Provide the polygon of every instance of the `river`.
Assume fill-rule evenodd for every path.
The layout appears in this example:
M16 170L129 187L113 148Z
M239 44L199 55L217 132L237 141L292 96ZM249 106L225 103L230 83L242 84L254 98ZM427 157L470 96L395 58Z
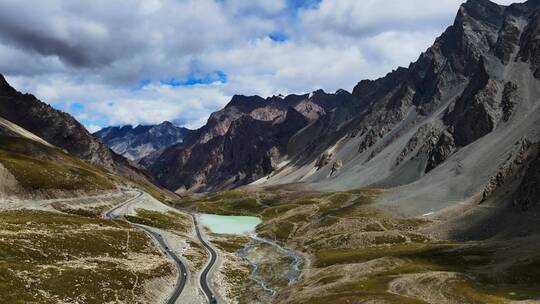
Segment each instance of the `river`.
M289 285L293 284L299 280L302 274L301 267L304 262L303 256L297 252L281 245L274 241L258 237L255 232L256 226L262 222L260 218L251 216L228 216L207 214L200 215L201 223L207 227L213 233L222 234L245 235L250 237L253 240L237 253L242 257L253 267L249 277L259 284L265 290L275 296L278 292L271 288L264 279L258 272L258 265L247 258L249 251L264 243L271 246L280 254L291 258L292 262L289 270L287 274Z

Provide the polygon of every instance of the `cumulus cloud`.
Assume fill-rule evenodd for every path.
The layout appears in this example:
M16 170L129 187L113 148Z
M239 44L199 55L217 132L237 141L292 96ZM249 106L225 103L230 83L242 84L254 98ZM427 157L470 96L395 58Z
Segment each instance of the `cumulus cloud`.
M20 90L33 93L46 102L73 114L91 130L107 125L159 123L164 120L183 122L189 127L198 127L204 123L210 113L222 107L233 94L257 94L265 96L282 93L301 93L321 88L331 92L341 88L350 90L361 79L379 77L400 65L408 65L450 24L461 2L457 0L362 0L130 0L116 1L100 0L90 1L58 0L36 1L31 5L15 0L2 0L0 4L0 71ZM500 0L501 5L512 1Z
M391 1L373 0L351 1L328 0L321 2L317 9L311 9L301 10L300 15L302 30L307 33L308 37L324 43L333 40L337 37L349 37L355 39L359 37L376 35L388 31L405 31L412 30L439 29L444 25L449 25L454 17L458 7L463 1L457 0L395 0ZM516 1L508 0L498 0L498 4L508 4Z
M143 86L129 89L114 87L97 82L74 82L67 78L58 77L47 79L41 76L36 78L18 77L12 77L8 80L16 87L32 87L35 94L44 100L51 100L53 105L58 108L73 114L83 123L88 126L94 125L155 124L168 120L172 121L181 118L187 127L196 128L203 124L211 112L225 105L229 98L222 90L222 83L218 82L206 84L181 87L175 87L158 82L149 83Z

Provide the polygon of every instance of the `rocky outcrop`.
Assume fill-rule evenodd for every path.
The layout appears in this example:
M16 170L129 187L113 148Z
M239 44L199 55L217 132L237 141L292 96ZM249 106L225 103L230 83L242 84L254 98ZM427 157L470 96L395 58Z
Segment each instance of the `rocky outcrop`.
M527 164L524 175L518 188L515 194L514 204L523 210L528 210L532 208L537 206L540 202L540 150L537 144L536 146L535 152L531 158L532 160Z
M540 11L537 11L529 17L528 23L523 33L521 38L520 45L519 58L523 61L530 62L530 67L534 74L536 78L540 78ZM530 5L534 4L538 5L538 1L535 0L526 2Z
M486 69L484 60L482 57L478 64L478 71L475 75L462 95L457 101L453 109L445 118L445 123L454 127L454 132L453 132L455 144L461 147L465 146L489 133L495 128L497 121L497 106L495 103L499 89L496 81L491 80L489 75Z
M342 167L343 166L343 162L340 160L338 160L333 163L333 164L329 175L332 176L338 172Z
M358 149L358 153L362 153L369 149L370 148L375 145L380 137L373 129L370 129L365 135L360 144Z
M492 193L493 194L498 189L502 187L512 179L518 179L523 171L523 166L526 162L527 154L531 144L525 137L514 144L514 148L503 163L499 167L495 175L492 176L484 188L481 202L486 201Z
M456 147L453 135L451 134L449 130L445 130L440 134L436 140L436 143L432 150L429 153L428 160L425 172L429 172L430 171L449 158L455 151Z
M519 97L518 96L518 85L512 82L507 82L505 85L502 97L502 118L504 122L508 121L511 117Z
M333 156L332 154L328 152L324 152L320 157L315 164L315 168L318 170L327 165L331 162Z
M418 128L418 129L414 134L409 140L406 145L400 153L395 162L396 167L402 163L402 162L412 155L422 147L428 147L418 153L425 153L429 151L436 143L436 131L434 127L431 123L426 123Z
M504 13L504 17L503 24L500 30L499 36L497 40L494 52L497 57L501 60L503 64L507 64L512 58L515 55L516 49L519 45L520 38L522 30L519 17L526 13L527 10L525 10L519 6L510 6Z

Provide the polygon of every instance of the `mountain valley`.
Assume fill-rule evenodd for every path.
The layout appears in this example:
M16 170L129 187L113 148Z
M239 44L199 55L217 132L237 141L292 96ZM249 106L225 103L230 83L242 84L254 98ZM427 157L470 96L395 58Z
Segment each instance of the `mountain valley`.
M462 4L453 23L413 64L398 68L379 79L360 81L350 93L345 90L269 97L234 95L224 108L211 114L203 127L192 131L167 121L154 125L107 127L92 134L72 116L16 89L0 74L0 303L262 303L298 304L303 303L540 303L540 4L540 0L531 0L506 6L486 0L470 0ZM217 233L205 219L209 215L225 216L233 226L248 218L257 220L253 227L241 232Z

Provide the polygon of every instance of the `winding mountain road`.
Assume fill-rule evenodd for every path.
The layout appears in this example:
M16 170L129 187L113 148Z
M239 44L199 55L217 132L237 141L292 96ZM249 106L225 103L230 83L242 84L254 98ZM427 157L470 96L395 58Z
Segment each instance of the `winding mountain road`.
M179 271L179 275L176 282L173 292L169 298L166 303L169 304L175 304L182 292L185 286L187 279L187 270L185 265L181 261L177 255L172 251L166 243L162 236L158 234L144 226L137 224L130 223L134 226L145 231L147 233L154 239L155 239L160 246L164 251L169 256L173 259Z
M197 236L202 245L207 249L211 256L210 260L202 272L200 276L200 285L208 300L210 304L217 304L218 302L211 289L208 282L208 275L213 266L216 262L217 258L217 254L215 250L204 240L199 229L198 223L196 218L194 214L191 214L196 231Z
M150 236L161 248L167 255L173 259L179 272L175 286L173 291L169 298L166 302L168 304L175 304L182 292L186 284L187 278L187 271L186 266L182 263L180 259L169 247L161 235L157 233L149 228L143 225L132 223L128 221L124 217L124 220L134 227L142 230ZM114 213L121 208L125 206L131 202L139 198L144 194L142 191L134 189L129 190L138 192L138 195L123 202L108 211L104 214L104 218L109 219L114 219L118 218Z

